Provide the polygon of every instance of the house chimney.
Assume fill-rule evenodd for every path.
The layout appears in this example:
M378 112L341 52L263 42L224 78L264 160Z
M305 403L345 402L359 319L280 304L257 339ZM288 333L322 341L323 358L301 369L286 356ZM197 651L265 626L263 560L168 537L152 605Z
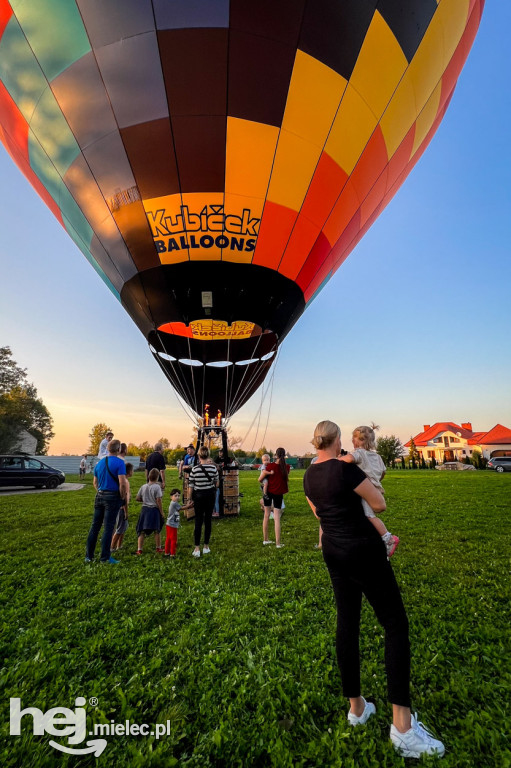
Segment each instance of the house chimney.
M430 429L430 425L424 425L423 430L425 432Z
M461 424L462 428L471 432L473 431L472 428L472 424L469 422L465 423L463 423Z

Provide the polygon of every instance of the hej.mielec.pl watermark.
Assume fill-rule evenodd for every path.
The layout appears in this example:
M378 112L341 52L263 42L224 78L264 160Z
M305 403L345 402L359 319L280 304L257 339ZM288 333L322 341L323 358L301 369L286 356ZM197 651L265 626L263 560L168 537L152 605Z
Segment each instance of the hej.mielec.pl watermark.
M132 723L129 719L120 724L112 720L108 723L93 723L88 730L87 723L86 698L77 696L74 709L58 706L43 712L36 707L29 706L23 709L20 698L10 698L10 736L21 736L22 722L24 728L29 728L31 723L33 734L37 736L47 735L60 739L67 739L67 746L51 739L48 744L59 751L74 755L93 754L98 758L108 745L105 737L126 736L151 736L158 739L170 734L170 721L153 725ZM93 696L88 703L94 708L99 702ZM83 744L87 736L94 737L86 741L85 746Z

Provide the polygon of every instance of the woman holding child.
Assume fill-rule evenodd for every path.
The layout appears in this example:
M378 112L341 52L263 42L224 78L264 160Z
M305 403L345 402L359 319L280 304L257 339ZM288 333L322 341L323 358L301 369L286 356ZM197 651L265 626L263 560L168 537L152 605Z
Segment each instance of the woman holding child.
M404 756L417 758L424 754L444 755L443 743L433 738L423 726L411 715L409 686L410 676L410 653L407 616L393 571L387 556L385 544L377 530L364 513L363 499L377 515L387 508L381 493L356 464L338 460L342 449L340 428L332 421L322 421L316 427L312 443L317 450L318 460L308 468L304 477L304 490L311 509L321 523L323 556L331 579L337 608L336 648L344 695L350 700L349 723L354 726L364 725L375 711L375 705L361 697L360 681L359 633L362 595L366 596L385 632L385 663L387 678L388 697L393 706L393 721L389 734L396 750Z
M264 507L263 530L263 546L274 543L268 539L268 527L273 505L273 511L275 531L276 548L282 548L284 545L280 542L281 532L281 527L280 520L283 498L284 494L288 493L288 478L290 466L286 464L285 457L285 449L279 446L275 453L276 461L266 464L260 474L258 482L263 483L267 478L268 484L263 497Z

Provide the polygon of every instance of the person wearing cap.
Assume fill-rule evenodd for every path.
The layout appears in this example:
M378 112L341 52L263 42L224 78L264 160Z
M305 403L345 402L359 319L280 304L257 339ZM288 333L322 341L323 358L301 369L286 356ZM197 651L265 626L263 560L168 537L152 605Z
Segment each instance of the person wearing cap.
M98 458L101 459L108 455L108 443L114 438L113 432L108 431L103 439L100 444L98 454Z
M189 444L187 447L187 452L184 457L181 461L179 465L179 477L182 478L184 471L189 472L192 468L197 462L197 458L193 444Z

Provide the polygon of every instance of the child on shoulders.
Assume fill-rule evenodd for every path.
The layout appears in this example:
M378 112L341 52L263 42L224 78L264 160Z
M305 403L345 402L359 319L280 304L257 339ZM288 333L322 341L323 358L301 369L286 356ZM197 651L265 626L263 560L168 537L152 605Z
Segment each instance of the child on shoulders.
M381 483L386 471L385 464L376 450L376 440L374 428L367 426L360 426L353 430L352 439L354 450L344 456L340 456L339 460L351 463L356 463L365 473L373 485L383 494L384 490ZM376 529L382 538L389 558L394 554L400 540L388 531L381 518L377 517L367 502L362 499L362 505L366 516Z

